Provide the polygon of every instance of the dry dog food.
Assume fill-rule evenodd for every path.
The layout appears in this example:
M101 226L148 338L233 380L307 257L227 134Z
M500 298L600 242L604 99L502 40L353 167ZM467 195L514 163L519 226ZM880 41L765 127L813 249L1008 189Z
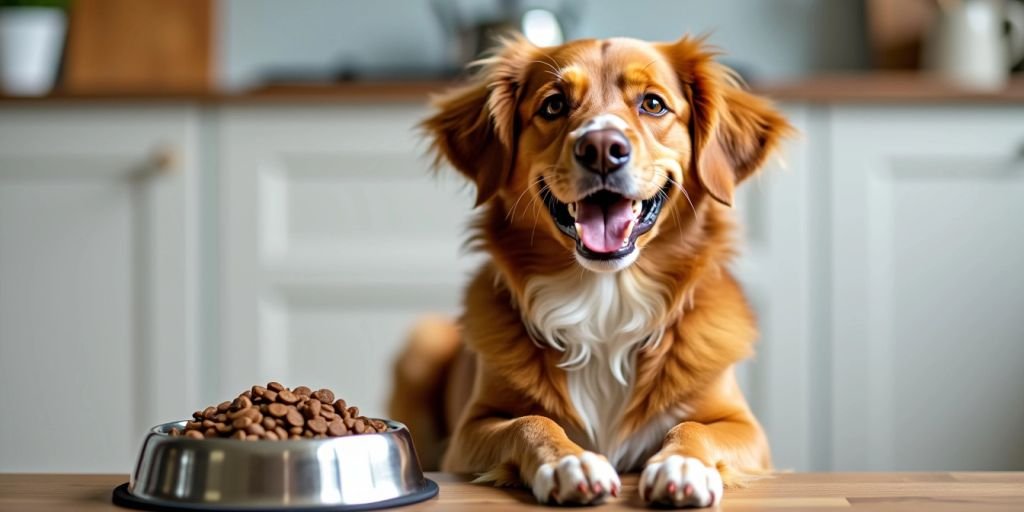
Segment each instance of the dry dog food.
M385 432L388 428L384 422L361 416L357 407L349 407L343 399L335 399L334 393L327 388L314 391L303 385L290 390L277 382L269 382L266 387L255 385L232 401L227 401L194 413L193 420L187 422L184 430L173 428L169 435L200 439L217 437L244 440L274 440L337 437L355 434Z

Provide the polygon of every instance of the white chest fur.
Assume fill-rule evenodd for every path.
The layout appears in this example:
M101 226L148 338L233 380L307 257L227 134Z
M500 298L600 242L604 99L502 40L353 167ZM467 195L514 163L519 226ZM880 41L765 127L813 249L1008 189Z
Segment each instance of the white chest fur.
M660 341L666 304L655 282L638 272L628 269L616 273L568 272L558 275L531 278L525 289L525 321L536 341L565 352L560 366L566 370L570 399L584 425L586 435L595 450L606 455L616 465L616 458L623 463L636 456L637 449L627 446L644 437L643 430L627 440L618 436L619 421L632 392L633 368L637 349ZM659 424L669 422L656 419L651 427L663 432Z

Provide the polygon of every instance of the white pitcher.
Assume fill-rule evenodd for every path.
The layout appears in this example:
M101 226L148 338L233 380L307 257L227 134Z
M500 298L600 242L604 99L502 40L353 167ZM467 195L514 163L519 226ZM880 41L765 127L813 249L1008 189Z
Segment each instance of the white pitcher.
M1005 86L1011 69L1024 57L1024 4L1014 0L937 0L939 11L926 39L923 51L923 62L926 69L965 88L986 91L997 90ZM1008 34L1004 29L1005 23L1011 27Z
M67 17L62 10L44 7L0 7L0 92L11 95L35 96L47 94L54 85L60 63Z

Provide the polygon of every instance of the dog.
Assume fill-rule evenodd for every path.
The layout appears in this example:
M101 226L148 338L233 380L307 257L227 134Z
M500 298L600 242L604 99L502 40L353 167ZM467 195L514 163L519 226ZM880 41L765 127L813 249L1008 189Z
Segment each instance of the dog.
M753 312L727 266L734 255L732 206L736 186L751 176L794 129L770 103L746 91L736 74L716 61L716 53L703 38L686 37L673 43L650 43L632 39L581 40L543 49L514 36L480 64L472 79L435 100L436 111L422 123L440 164L446 162L475 185L477 209L469 244L490 256L468 284L460 321L431 317L417 326L397 362L390 414L410 426L424 466L480 475L477 481L529 486L539 503L596 504L621 493L620 472L640 471L639 492L645 502L670 507L704 507L719 504L725 488L771 470L768 440L737 385L735 363L750 356L757 333Z

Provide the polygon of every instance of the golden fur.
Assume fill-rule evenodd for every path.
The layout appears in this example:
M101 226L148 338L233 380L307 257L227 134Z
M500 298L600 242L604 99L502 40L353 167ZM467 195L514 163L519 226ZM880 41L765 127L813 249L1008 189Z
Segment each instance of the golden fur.
M768 103L743 90L730 71L715 62L702 40L686 38L674 43L654 44L625 39L576 41L554 48L537 48L520 39L509 40L497 55L484 61L471 81L436 100L437 112L423 123L439 156L475 184L480 211L473 225L473 245L491 257L468 286L459 327L432 320L417 329L397 368L391 416L410 425L426 467L435 468L442 443L449 442L441 467L450 471L477 473L500 483L530 483L539 467L584 450L565 433L580 430L580 418L568 396L566 370L559 367L562 353L534 340L524 322L531 304L525 293L531 277L588 272L573 259L574 242L558 231L539 197L541 179L558 200L573 201L570 130L591 116L608 112L627 120L635 161L631 172L645 198L668 184L671 192L654 228L637 239L639 259L619 272L635 273L665 305L659 313L660 341L638 349L632 360L631 391L615 435L627 437L670 408L685 406L686 417L664 434L664 444L648 462L661 461L674 454L692 457L721 472L727 485L771 468L767 442L736 383L732 366L751 355L756 333L755 318L727 266L733 254L731 206L736 185L753 173L792 128ZM541 122L534 114L556 85L572 100L572 114L558 122ZM654 90L674 108L664 117L638 116L632 98Z

